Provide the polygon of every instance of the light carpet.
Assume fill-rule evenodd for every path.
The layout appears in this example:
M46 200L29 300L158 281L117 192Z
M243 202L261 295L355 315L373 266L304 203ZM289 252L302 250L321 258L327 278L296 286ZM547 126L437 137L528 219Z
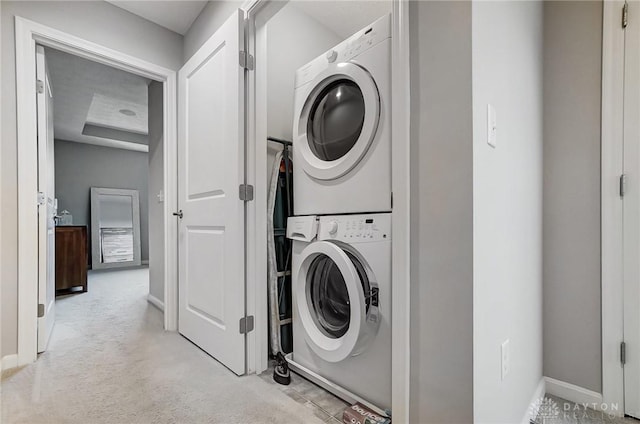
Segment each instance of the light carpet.
M147 302L148 269L91 272L88 292L59 298L56 303L56 324L48 350L32 365L3 372L1 383L1 423L309 423L322 423L307 408L257 376L237 376L177 333L164 331L162 327L162 313Z

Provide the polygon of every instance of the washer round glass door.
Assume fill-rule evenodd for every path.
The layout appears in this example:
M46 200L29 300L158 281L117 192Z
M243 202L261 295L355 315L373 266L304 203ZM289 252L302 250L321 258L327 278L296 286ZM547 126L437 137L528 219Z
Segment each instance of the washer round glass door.
M297 273L296 290L296 300L300 319L304 328L306 341L315 353L323 359L330 362L338 362L358 353L358 349L364 340L368 340L373 329L370 323L377 323L377 294L373 305L371 295L374 291L365 267L355 255L334 243L323 241L311 243L301 253L302 259ZM376 317L369 316L376 313Z
M321 72L311 84L312 88L308 95L297 123L296 135L297 139L296 148L299 148L303 158L301 165L307 174L320 180L332 180L343 176L356 166L367 152L376 135L379 121L380 107L380 97L375 82L369 73L361 67L352 63L340 63Z

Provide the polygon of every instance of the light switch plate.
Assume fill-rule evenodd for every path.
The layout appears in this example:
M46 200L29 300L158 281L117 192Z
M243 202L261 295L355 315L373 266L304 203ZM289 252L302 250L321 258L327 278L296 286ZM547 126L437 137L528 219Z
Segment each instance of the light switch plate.
M491 104L487 104L487 142L491 147L496 148L497 146L497 123L496 110Z

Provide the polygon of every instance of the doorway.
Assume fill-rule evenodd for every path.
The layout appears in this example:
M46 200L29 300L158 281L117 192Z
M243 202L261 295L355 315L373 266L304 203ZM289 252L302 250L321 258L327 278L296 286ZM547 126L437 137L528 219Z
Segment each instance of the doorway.
M51 48L37 45L37 72L46 90L38 91L39 192L47 205L47 214L40 204L40 257L46 257L40 276L39 303L47 305L38 325L38 352L45 351L53 324L53 299L56 295L63 308L71 295L90 290L93 280L100 281L110 275L112 279L126 278L129 274L118 271L143 266L146 270L132 281L143 284L140 288L153 305L163 310L164 286L162 248L164 237L163 218L162 83Z
M281 147L267 141L267 137L284 138L292 132L293 121L287 130L286 113L280 118L281 107L288 105L290 94L283 93L282 100L269 102L268 70L269 66L268 45L274 38L267 33L270 23L286 7L284 2L255 1L247 10L248 34L248 51L255 59L255 72L251 72L247 81L247 175L248 183L255 185L255 201L250 203L247 212L247 231L250 235L247 247L247 263L248 287L253 288L255 295L247 298L247 311L256 314L256 329L250 343L254 343L255 349L249 349L249 363L255 363L256 373L266 369L268 356L267 297L267 285L265 279L267 272L265 241L268 216L264 212L267 207L267 182L264 176L270 175L269 162ZM409 298L408 252L409 248L409 183L409 62L408 3L394 1L391 6L392 46L392 115L392 133L394 141L394 153L392 157L392 189L394 193L392 226L395 238L392 250L393 273L392 316L393 335L392 358L393 375L392 382L392 406L395 420L408 421L409 385ZM281 48L275 61L286 62L292 51ZM327 8L324 12L325 17L331 15L333 9ZM311 52L295 51L297 57ZM307 7L322 6L317 1ZM272 134L268 132L282 130L283 134ZM309 57L315 58L324 52L320 52ZM317 15L311 17L319 24ZM284 125L280 125L279 119L284 119ZM302 36L298 42L305 43ZM296 68L286 72L295 73ZM371 23L366 21L361 27ZM293 44L297 40L287 40ZM354 14L343 14L350 17Z
M623 243L623 279L624 305L623 342L621 356L624 369L624 413L640 420L640 26L634 21L627 21L625 32L624 59L623 152L623 167L621 183ZM640 3L631 1L625 4L625 13L629 16L638 16L640 12Z
M625 415L640 418L640 263L639 257L640 253L640 27L626 17L640 14L640 5L636 2L616 1L604 2L603 17L602 175L602 313L603 403Z
M158 81L162 87L162 142L163 152L161 178L164 189L163 218L162 225L166 234L162 251L164 275L163 279L165 306L164 328L170 330L176 328L177 315L174 303L176 296L175 278L172 278L175 266L175 222L168 218L175 209L175 193L176 179L173 173L175 169L175 119L176 115L175 94L175 72L24 19L16 17L16 49L18 120L18 188L19 226L18 230L19 246L19 270L18 293L19 310L18 323L18 364L23 365L35 361L38 343L38 315L39 271L46 260L39 260L38 217L37 204L33 202L34 193L39 192L38 177L38 111L33 81L37 80L36 50L38 45L116 68L150 80Z

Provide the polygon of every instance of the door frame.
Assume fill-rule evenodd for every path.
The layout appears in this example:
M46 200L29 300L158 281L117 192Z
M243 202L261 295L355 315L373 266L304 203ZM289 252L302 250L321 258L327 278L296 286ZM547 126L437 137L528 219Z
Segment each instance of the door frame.
M392 9L392 135L394 142L392 160L392 191L394 196L392 220L393 241L392 246L392 392L392 406L394 421L409 422L410 378L410 199L409 195L410 175L410 103L409 22L409 0L393 0ZM247 16L246 37L249 53L256 58L256 71L248 73L246 94L247 128L247 183L255 186L255 200L247 204L247 277L247 315L255 315L256 327L247 340L248 371L259 373L267 369L268 344L267 337L268 307L267 302L267 244L266 223L267 189L265 178L267 157L266 95L267 70L259 66L260 57L266 49L266 34L262 31L264 22L281 8L286 2L267 0L246 0L242 7ZM256 20L263 26L257 28Z
M603 1L602 77L601 156L601 309L602 335L602 402L607 405L618 404L618 415L624 415L624 389L623 368L620 361L620 344L623 340L624 317L623 262L623 205L620 195L619 179L623 172L623 144L624 69L625 31L621 25L621 12L625 2L620 0Z
M164 229L165 233L164 250L165 267L164 292L164 329L170 331L177 331L177 221L172 215L177 205L177 91L176 84L177 72L21 17L15 16L17 115L18 218L18 366L34 362L37 358L38 248L37 205L36 199L37 187L37 112L34 91L36 76L35 48L37 43L163 83L163 139L164 157L163 182L165 194L164 211Z

